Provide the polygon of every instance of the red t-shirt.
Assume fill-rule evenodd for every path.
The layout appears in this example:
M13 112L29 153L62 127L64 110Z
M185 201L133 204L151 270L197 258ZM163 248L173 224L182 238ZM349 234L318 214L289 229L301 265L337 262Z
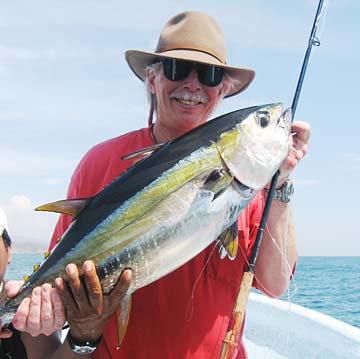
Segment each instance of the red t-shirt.
M129 323L121 348L117 350L117 328L115 314L110 320L103 334L103 339L94 354L95 359L119 358L144 359L202 359L218 358L221 346L246 264L245 256L249 258L262 213L264 200L260 191L238 218L239 235L239 252L234 262L226 258L221 260L213 243L192 260L170 274L151 284L136 291L132 296L132 305ZM148 127L104 142L92 148L83 158L73 174L68 192L68 198L82 198L94 195L131 165L132 160L121 160L122 155L154 144ZM71 217L62 214L55 229L50 248L54 247L56 239L65 231L71 221ZM238 359L247 358L242 339L239 348Z

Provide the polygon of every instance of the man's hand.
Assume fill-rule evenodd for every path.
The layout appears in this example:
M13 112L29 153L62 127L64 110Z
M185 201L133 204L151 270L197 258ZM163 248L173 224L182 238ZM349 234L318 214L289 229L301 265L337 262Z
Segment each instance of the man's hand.
M67 320L70 327L71 336L80 341L85 341L89 340L94 341L101 337L109 318L116 310L121 301L126 294L131 282L131 270L125 270L122 274L117 284L109 295L103 295L100 282L93 261L87 261L83 263L84 281L80 279L78 268L75 264L69 264L66 269L69 285L66 285L63 279L59 278L55 279L55 284L61 297L65 307Z
M65 311L60 297L56 289L46 282L40 287L35 287L33 290L30 298L26 298L21 302L13 319L13 325L17 330L29 333L32 336L37 336L41 334L49 335L58 330L65 324ZM8 296L14 296L19 291L20 287L19 285L16 292L16 282L11 283L11 281L6 284L9 285L8 292L7 291Z
M310 136L311 129L309 124L305 122L299 121L294 121L291 127L291 131L294 135L293 136L293 143L291 148L287 157L280 168L280 174L278 180L278 188L288 179L290 174L294 169L297 165L300 160L306 155L308 148L308 143Z

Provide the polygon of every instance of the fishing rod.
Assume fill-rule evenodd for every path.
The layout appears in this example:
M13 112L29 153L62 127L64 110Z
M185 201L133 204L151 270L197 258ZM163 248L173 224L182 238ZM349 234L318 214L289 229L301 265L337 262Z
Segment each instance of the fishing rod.
M254 270L259 250L262 240L266 223L275 191L280 171L277 171L273 177L270 186L256 237L249 261L248 266L243 275L237 297L223 342L219 359L233 359L237 351L238 342L245 313L245 311L254 276ZM300 73L295 92L291 107L292 113L291 121L293 121L297 106L306 71L308 64L311 52L313 46L320 46L320 42L316 35L318 25L323 9L324 4L327 0L319 0L318 6L309 39L307 48Z

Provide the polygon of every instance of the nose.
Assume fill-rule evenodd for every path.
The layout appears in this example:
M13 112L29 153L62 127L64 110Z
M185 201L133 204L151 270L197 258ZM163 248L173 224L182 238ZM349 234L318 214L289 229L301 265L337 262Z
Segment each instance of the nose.
M190 89L191 90L196 90L200 89L201 86L199 81L198 78L198 74L196 69L192 69L192 70L189 74L184 81L184 86Z

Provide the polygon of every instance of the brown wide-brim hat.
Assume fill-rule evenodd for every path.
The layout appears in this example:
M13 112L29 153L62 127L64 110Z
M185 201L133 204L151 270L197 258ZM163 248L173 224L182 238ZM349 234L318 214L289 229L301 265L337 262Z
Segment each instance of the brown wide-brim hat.
M248 68L231 66L226 63L227 52L225 39L222 31L219 25L214 18L205 13L194 11L188 11L179 14L170 19L165 25L160 35L155 52L148 52L137 50L126 50L125 57L131 69L140 80L145 81L146 77L146 67L165 58L173 58L197 62L219 66L225 69L226 73L236 80L232 89L225 97L229 97L239 93L247 88L255 77L255 71Z

